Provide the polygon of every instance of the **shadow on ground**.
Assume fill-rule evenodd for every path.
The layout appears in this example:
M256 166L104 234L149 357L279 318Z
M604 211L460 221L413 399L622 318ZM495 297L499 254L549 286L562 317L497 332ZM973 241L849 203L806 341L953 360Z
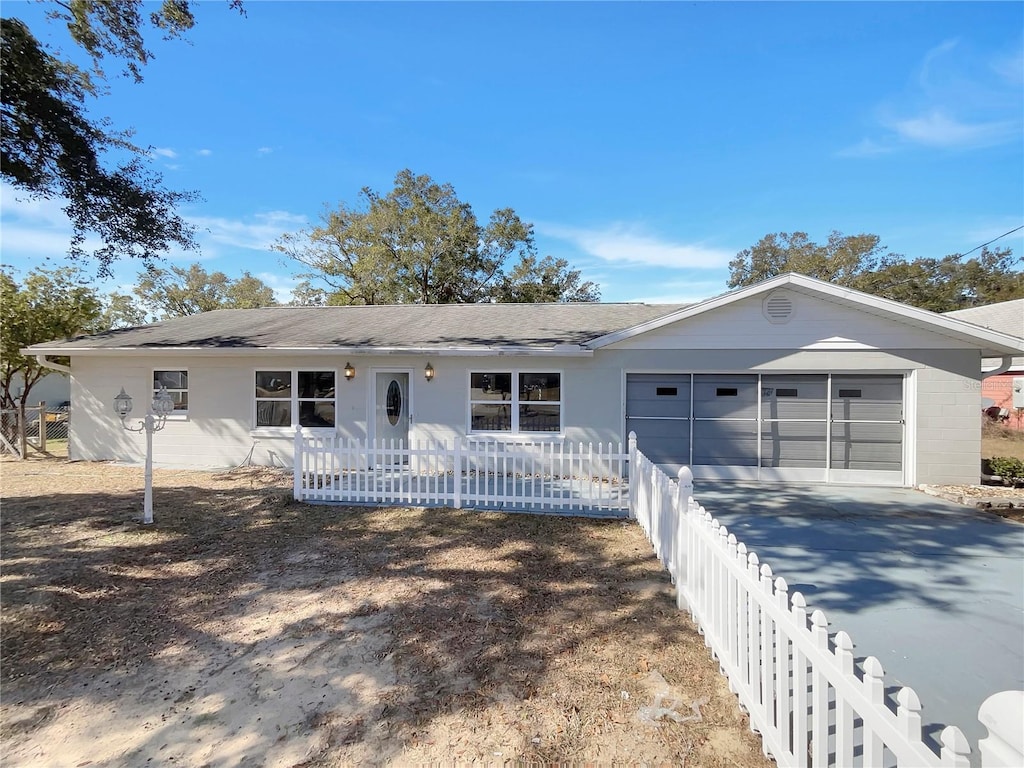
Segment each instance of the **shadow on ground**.
M3 562L4 737L8 744L31 742L71 704L84 709L138 706L124 727L134 735L93 755L97 762L187 755L197 739L209 745L201 755L208 765L320 764L334 756L385 762L399 755L444 755L463 746L467 760L504 739L503 761L571 759L591 744L656 758L683 759L722 730L734 729L744 746L704 764L762 765L758 742L747 734L692 625L675 609L667 579L637 528L624 522L430 509L385 510L299 505L290 501L285 478L272 487L257 474L240 474L216 484L192 486L170 475L155 488L156 526L137 525L138 492L69 491L57 476L43 492L5 497L0 542ZM636 734L635 711L654 670L692 697L711 701L699 727ZM433 744L439 725L475 717L483 734L451 734L451 745ZM60 464L88 474L89 466Z

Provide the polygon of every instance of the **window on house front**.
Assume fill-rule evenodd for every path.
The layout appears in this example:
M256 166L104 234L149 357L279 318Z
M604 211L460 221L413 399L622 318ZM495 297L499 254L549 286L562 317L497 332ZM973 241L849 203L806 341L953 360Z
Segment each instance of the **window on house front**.
M157 395L162 387L165 389L174 402L173 415L185 415L188 411L188 370L154 370L153 375L153 397Z
M548 432L560 432L561 426L560 373L546 373L506 371L474 372L470 374L470 430L474 432L499 431L517 433Z
M258 370L255 374L256 427L335 427L335 371L279 370Z

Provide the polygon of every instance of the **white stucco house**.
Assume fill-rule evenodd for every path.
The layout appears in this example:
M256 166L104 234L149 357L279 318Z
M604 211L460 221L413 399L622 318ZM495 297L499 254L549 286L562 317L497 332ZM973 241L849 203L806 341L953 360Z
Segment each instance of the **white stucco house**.
M601 304L523 304L294 307L216 311L135 328L33 346L27 351L42 356L70 356L74 418L70 444L71 459L140 461L143 439L122 430L111 403L122 387L143 405L162 384L175 399L177 408L155 441L155 461L162 466L214 468L243 462L290 467L296 430L368 439L449 439L468 435L520 440L623 441L635 431L640 449L658 463L690 466L696 478L895 484L976 482L979 476L981 359L1023 354L1024 341L1007 334L791 273L693 305Z

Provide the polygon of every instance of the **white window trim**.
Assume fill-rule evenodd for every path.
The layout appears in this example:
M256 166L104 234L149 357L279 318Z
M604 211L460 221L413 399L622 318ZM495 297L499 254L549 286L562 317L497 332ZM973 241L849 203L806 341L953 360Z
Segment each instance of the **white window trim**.
M300 401L325 400L329 398L298 398L298 373L303 372L330 372L334 374L335 392L333 400L335 411L335 425L331 427L301 427L303 434L332 434L337 432L338 428L337 414L339 369L331 367L318 367L310 366L294 367L269 364L253 368L250 373L249 382L251 402L250 435L274 437L281 436L293 436L299 426L296 422L288 426L257 426L257 406L260 401L284 400L284 398L256 398L255 393L255 381L257 372L275 370L288 371L291 378L291 388L292 394L289 399L291 413L294 420L298 418L299 410L298 405Z
M482 366L473 368L467 371L466 423L468 435L482 435L500 437L504 436L527 437L540 440L547 439L560 439L564 437L565 425L565 401L563 396L565 385L565 375L563 370L554 368L536 368L524 369L501 366ZM519 406L526 401L519 401L519 386L520 376L530 374L557 374L559 378L560 399L556 401L539 401L546 405L557 405L559 409L559 429L555 431L524 431L519 428ZM472 408L474 404L492 404L499 401L472 400L472 380L473 374L506 373L511 374L511 393L514 397L506 402L510 406L511 424L510 430L473 430Z
M189 398L189 407L184 410L175 410L165 418L168 421L188 421L191 408L191 380L189 380L189 386L185 388L168 388L167 392L184 392L188 394ZM187 376L191 376L188 367L163 367L161 368L152 368L150 375L150 402L155 396L159 392L158 388L153 387L155 376L157 371L164 371L183 372Z

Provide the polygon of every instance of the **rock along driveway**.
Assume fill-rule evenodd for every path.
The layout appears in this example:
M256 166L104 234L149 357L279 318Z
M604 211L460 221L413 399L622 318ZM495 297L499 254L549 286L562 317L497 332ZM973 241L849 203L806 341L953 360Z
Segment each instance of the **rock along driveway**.
M802 591L811 609L822 609L829 619L831 632L846 630L853 640L857 659L875 655L886 669L886 685L911 686L921 698L926 735L934 742L944 725L959 725L971 743L973 763L977 764L977 741L988 734L976 717L985 698L1001 690L1024 689L1024 526L908 489L807 485L775 486L697 481L696 499L788 583L791 591Z

